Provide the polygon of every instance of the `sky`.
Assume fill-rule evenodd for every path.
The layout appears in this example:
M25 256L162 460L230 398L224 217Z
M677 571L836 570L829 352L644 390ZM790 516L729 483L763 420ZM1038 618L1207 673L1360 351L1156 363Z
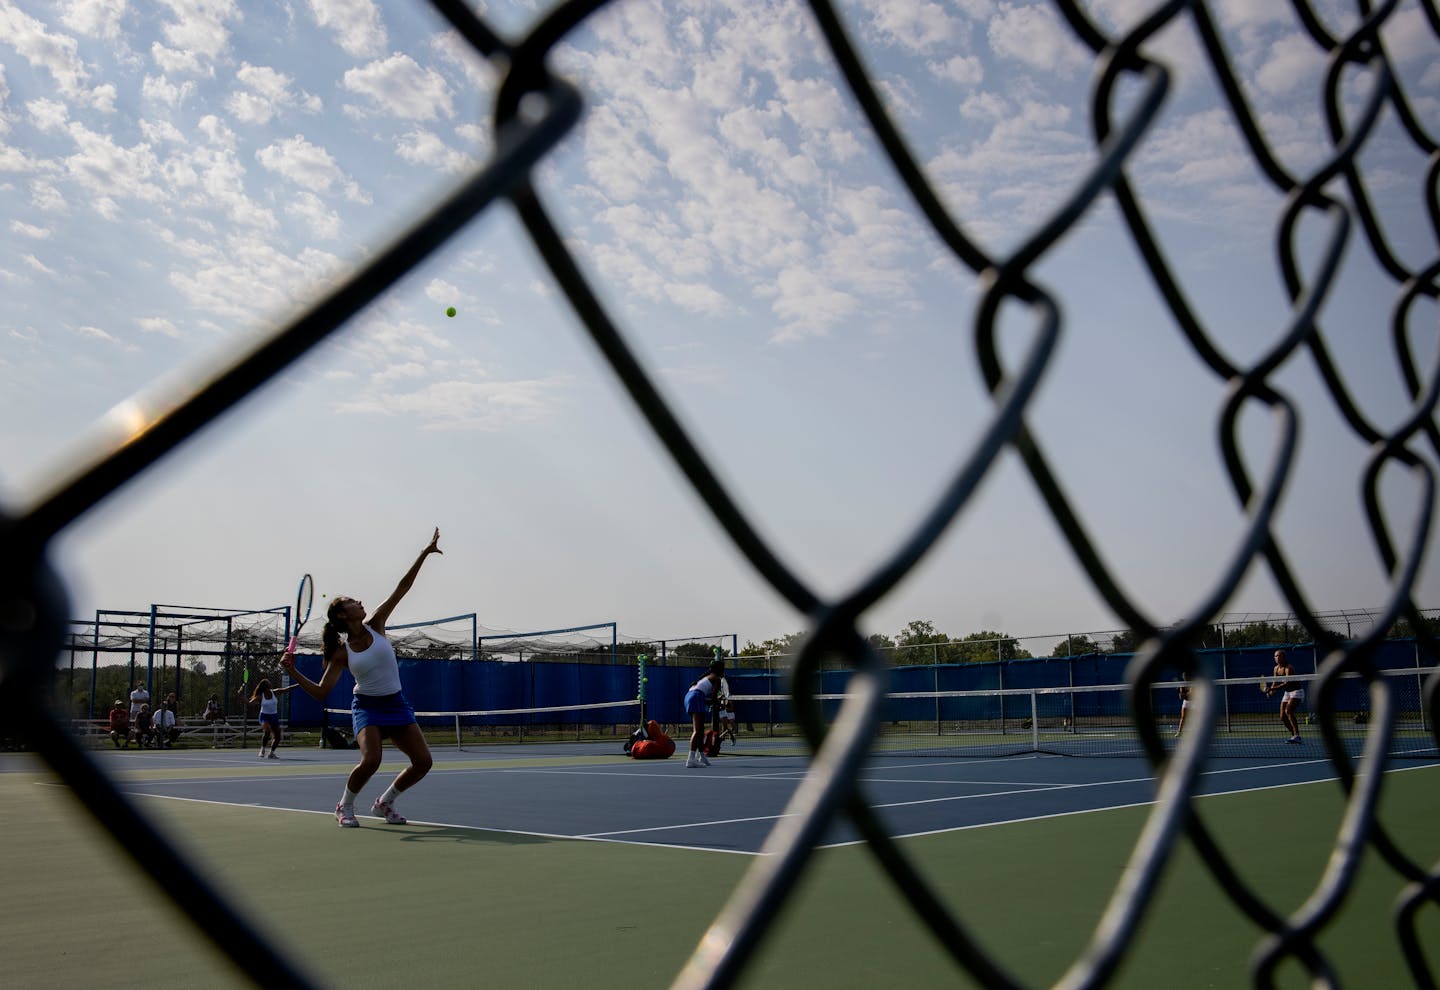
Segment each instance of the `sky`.
M610 312L727 487L782 559L823 597L851 590L906 536L971 450L992 415L973 340L980 281L942 247L887 166L802 4L623 0L569 34L551 65L587 95L584 120L539 166L534 183ZM129 400L161 402L274 332L488 158L495 72L423 4L322 0L245 4L231 0L0 2L0 501L20 513L110 445ZM64 531L51 550L79 617L158 604L261 609L288 603L300 573L314 573L320 593L382 601L438 525L444 557L430 559L394 623L473 612L487 630L534 630L610 621L633 640L725 634L755 644L806 625L733 548L651 434L541 264L509 205L500 202L304 360ZM1242 534L1217 439L1227 385L1203 366L1164 308L1108 195L1033 270L1062 306L1061 340L1026 419L1121 588L1157 624L1178 621L1206 601ZM857 0L840 4L852 36L915 153L963 228L995 257L1014 250L1078 183L1095 158L1090 106L1096 65L1048 4L978 0ZM1282 197L1264 181L1238 137L1191 27L1168 28L1146 50L1173 70L1172 90L1128 172L1208 334L1233 361L1252 364L1284 335L1288 305L1275 254ZM1004 453L972 501L910 576L864 616L866 631L893 635L914 619L957 637L985 629L1022 637L1117 629L1120 623L1083 574L1014 452ZM1301 444L1275 532L1314 609L1362 609L1388 600L1388 581L1362 511L1367 445L1348 430L1303 353L1271 379L1302 410ZM1211 8L1269 142L1294 175L1312 173L1329 153L1321 96L1327 63L1285 5L1222 0ZM1405 420L1409 407L1390 329L1397 291L1355 226L1321 324L1358 407L1384 430ZM1424 159L1387 110L1362 161L1391 245L1411 269L1437 256L1424 205ZM1440 58L1417 3L1405 1L1383 37L1409 101L1432 135L1440 130ZM1226 612L1289 611L1271 576L1256 565L1224 606ZM1407 536L1423 495L1412 478L1390 471L1382 485L1389 526ZM1245 463L1262 472L1277 439L1269 414L1249 409L1241 419ZM519 38L545 5L494 0L477 8L506 37ZM1435 362L1437 310L1426 301L1412 311L1408 334L1422 367ZM1087 7L1109 31L1137 23L1157 2L1099 0ZM1002 314L1002 356L1013 368L1034 337L1030 315ZM1310 216L1298 226L1299 254L1312 266L1329 221ZM1440 571L1432 553L1417 585L1421 607L1440 607ZM1319 3L1323 22L1342 35L1355 21L1340 2ZM1349 72L1344 105L1353 114L1371 80Z

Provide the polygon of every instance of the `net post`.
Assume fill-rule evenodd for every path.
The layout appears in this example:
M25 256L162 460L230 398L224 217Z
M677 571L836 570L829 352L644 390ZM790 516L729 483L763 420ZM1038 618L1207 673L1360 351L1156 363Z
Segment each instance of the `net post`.
M637 699L639 703L639 724L642 728L646 723L647 679L646 669L648 658L647 654L638 654L637 659Z
M1031 690L1029 695L1030 699L1031 720L1032 726L1032 752L1039 752L1039 727L1038 704L1038 692Z
M463 751L463 742L461 732L461 716L457 713L455 716L455 730L457 747L457 751Z
M938 736L942 735L941 708L941 701L938 693L940 689L939 684L939 680L938 665L932 665L932 677L933 689L936 693L934 704L935 718L935 734Z

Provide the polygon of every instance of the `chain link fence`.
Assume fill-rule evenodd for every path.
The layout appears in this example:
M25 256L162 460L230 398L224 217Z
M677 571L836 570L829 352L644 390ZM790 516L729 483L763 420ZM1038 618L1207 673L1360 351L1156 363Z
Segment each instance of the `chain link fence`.
M531 177L579 121L585 98L575 85L550 73L547 59L604 1L562 2L541 15L512 43L460 0L433 0L434 8L503 75L493 110L494 157L341 286L240 360L222 369L115 449L86 464L26 515L0 518L5 564L0 576L0 703L6 723L18 727L94 815L207 936L261 986L306 986L310 982L145 821L40 703L66 631L67 591L47 562L49 545L65 528L336 331L477 216L507 199L584 327L670 456L733 543L780 599L810 619L807 639L795 661L795 706L816 752L808 774L766 844L675 980L676 988L729 987L743 973L766 929L796 888L829 821L847 815L908 903L969 979L987 988L1019 985L976 941L898 844L888 838L856 780L879 712L886 666L859 631L859 619L914 569L1008 451L1016 454L1096 592L1141 645L1128 669L1139 730L1158 779L1158 799L1088 946L1059 982L1068 988L1104 986L1135 939L1163 869L1182 839L1193 846L1235 907L1266 932L1251 965L1255 985L1270 986L1281 963L1296 960L1319 986L1336 983L1319 936L1352 885L1361 853L1374 849L1397 878L1396 938L1417 986L1437 986L1417 936L1416 914L1440 901L1440 866L1413 862L1391 840L1377 810L1391 710L1371 658L1377 642L1397 619L1424 630L1413 594L1432 528L1440 373L1417 363L1406 324L1419 301L1436 299L1440 256L1415 269L1402 263L1371 200L1362 153L1383 113L1392 115L1428 165L1421 182L1431 238L1440 232L1440 148L1394 76L1381 32L1400 4L1359 2L1353 32L1338 37L1312 5L1296 0L1293 12L1330 67L1319 108L1331 153L1310 175L1292 175L1271 147L1264 121L1251 110L1206 3L1160 2L1124 36L1110 36L1081 4L1056 0L1056 13L1094 57L1091 162L1068 196L1005 255L989 254L950 211L905 142L830 2L809 3L826 45L905 188L955 262L980 276L983 294L973 320L974 345L993 404L990 420L922 521L872 574L846 595L825 598L790 569L752 524L660 393L567 247ZM1035 269L1104 196L1113 198L1151 277L1197 361L1229 389L1217 426L1228 481L1244 514L1244 536L1210 590L1180 624L1159 624L1122 590L1025 418L1063 329L1059 307ZM1332 857L1309 899L1290 916L1275 912L1233 867L1191 803L1216 715L1194 647L1252 567L1265 568L1324 657L1315 691L1316 714L1348 808ZM1183 24L1220 87L1254 164L1285 203L1274 224L1290 314L1284 335L1252 366L1232 363L1186 297L1126 171L1169 94L1171 72L1149 50L1155 34ZM1279 368L1303 357L1316 362L1341 420L1373 451L1360 483L1373 542L1390 576L1390 596L1369 632L1349 641L1319 620L1272 528L1280 494L1292 472L1301 414L1274 379ZM1369 422L1346 391L1318 317L1346 249L1364 246L1394 286L1391 320L1395 358L1409 394L1409 413L1390 431ZM1167 666L1192 672L1200 701L1196 728L1170 757L1152 727L1148 687ZM1349 759L1335 735L1332 685L1342 672L1366 676L1376 696L1371 744L1359 762ZM808 673L837 660L854 669L850 699L829 731L821 727ZM1241 456L1239 419L1255 408L1267 412L1275 430L1275 457L1259 477ZM1413 521L1388 519L1378 491L1385 472L1407 475L1423 494ZM1028 350L1012 365L1002 360L997 324L1001 308L1028 312L1036 327ZM1412 24L1433 48L1440 24L1434 0L1421 0ZM1312 220L1328 231L1311 258L1297 247L1297 227ZM1364 72L1372 84L1357 101L1343 83L1350 72ZM1440 684L1425 687L1430 725L1440 724Z

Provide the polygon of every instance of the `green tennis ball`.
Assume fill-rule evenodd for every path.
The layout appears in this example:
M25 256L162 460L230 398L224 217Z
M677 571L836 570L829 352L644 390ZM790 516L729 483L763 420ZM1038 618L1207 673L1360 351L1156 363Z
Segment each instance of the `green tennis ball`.
M446 309L446 316L452 318L456 316L457 312L456 308L452 306Z
M641 683L648 683L648 677L643 677L645 678L641 678Z

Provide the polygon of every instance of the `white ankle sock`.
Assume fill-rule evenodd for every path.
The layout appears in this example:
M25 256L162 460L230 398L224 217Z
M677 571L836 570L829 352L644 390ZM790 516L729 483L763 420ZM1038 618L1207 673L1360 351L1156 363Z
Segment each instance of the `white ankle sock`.
M346 787L343 792L341 806L348 808L353 808L357 793L350 790Z
M379 798L380 802L393 806L398 797L401 792L397 791L393 782Z

